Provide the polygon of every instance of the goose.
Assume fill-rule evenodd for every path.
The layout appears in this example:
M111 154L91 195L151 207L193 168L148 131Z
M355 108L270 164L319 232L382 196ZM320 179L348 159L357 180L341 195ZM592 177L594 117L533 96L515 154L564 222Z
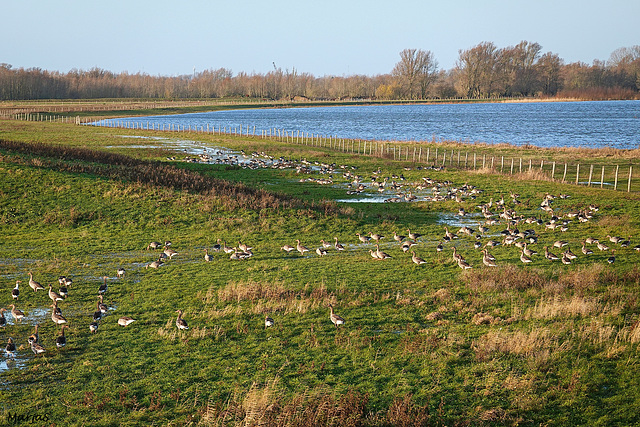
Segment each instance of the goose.
M384 236L379 234L376 234L372 232L370 232L369 237L374 240L378 243L379 243L379 239L380 240L385 237Z
M453 233L448 230L448 227L445 227L445 233L444 240L450 241L457 238L457 236L453 234Z
M118 319L118 325L125 327L129 325L135 321L135 320L130 317L126 316L124 316Z
M150 263L145 266L145 269L152 268L156 269L163 265L164 264L162 260L159 257L159 259Z
M108 309L107 305L103 303L103 295L99 295L99 300L97 306L98 310L103 314L105 314L107 313Z
M490 255L486 249L482 249L483 255L483 263L485 266L492 267L496 267L495 258L494 259L492 255Z
M35 329L34 333L29 336L28 339L29 344L36 343L38 342L39 338L39 331L38 333L39 325L37 324L35 324Z
M581 250L583 254L588 256L593 254L593 251L587 248L586 247L586 242L583 242L582 245Z
M64 329L70 327L67 325L63 325L61 328L61 332L59 336L56 339L56 346L57 348L61 348L65 346L66 344L66 338L64 333Z
M400 235L398 235L395 231L393 236L394 240L395 240L400 243L404 240L406 236Z
M407 235L410 239L415 240L416 240L423 235L420 234L415 232L412 233L410 230L411 229L407 229L408 234Z
M16 281L16 283L15 287L12 291L12 298L17 301L19 297L19 283L20 285L21 281Z
M8 357L12 357L15 356L16 352L16 346L12 338L10 337L9 336L5 350Z
M246 252L250 252L253 248L254 247L250 247L245 244L238 241L238 247L241 251Z
M158 242L154 241L153 241L149 243L149 244L146 248L147 250L152 249L158 249L162 247L162 244Z
M340 325L344 325L345 321L342 317L334 313L333 307L330 303L329 305L330 309L330 319L332 323L336 326L336 328Z
M599 240L592 237L589 237L585 239L585 243L590 244L595 244L599 242Z
M328 249L332 246L331 243L327 242L323 239L321 241L322 246L324 249Z
M629 236L629 238L625 240L620 241L619 243L620 247L625 248L629 247L631 243L630 240L631 240L631 236Z
M608 235L606 236L609 240L609 241L615 244L617 244L624 240L622 237L616 236L612 236Z
M551 261L555 261L560 259L558 256L550 252L549 251L547 246L544 247L545 251L545 258Z
M48 294L50 299L53 301L62 301L64 298L59 294L54 291L53 292L52 285L49 285L49 290Z
M564 253L565 253L568 258L572 260L577 258L577 257L567 246L567 248Z
M231 254L235 252L235 249L231 247L227 246L226 241L223 242L222 250L227 254Z
M572 264L571 263L571 259L565 254L567 253L563 253L561 259L562 263L566 265Z
M173 256L178 255L178 252L172 249L167 245L165 245L165 248L163 252L166 257L167 257L171 260Z
M568 243L568 242L560 240L559 240L555 242L554 241L553 247L560 248L561 248L567 245Z
M11 312L14 319L14 320L19 321L21 321L25 316L25 314L20 310L16 308L14 304L9 305L10 308L11 306Z
M96 322L102 319L103 314L101 310L99 308L100 303L98 302L97 304L98 306L96 310L93 314L92 317L93 321L97 321Z
M466 269L470 269L472 268L470 264L468 264L465 260L461 259L457 260L458 265L461 269L465 270Z
M97 321L93 321L95 322L91 322L89 326L89 329L91 333L96 333L98 329L99 325Z
M294 250L296 249L296 248L288 244L286 244L280 248L288 253L289 253Z
M209 262L213 260L213 256L208 253L208 249L205 248L204 250L205 254L204 258L206 262Z
M523 251L526 256L530 257L536 255L537 255L537 251L530 249L527 247L527 243L524 243L524 246Z
M30 278L29 281L29 283L30 287L35 291L33 292L37 292L37 290L43 290L44 288L41 284L34 280L33 281L33 276L31 272L28 273L28 274Z
M296 240L297 244L296 248L298 252L300 252L301 255L304 255L304 252L306 252L310 250L301 244L299 239L298 239Z
M611 253L613 254L607 259L607 261L609 264L613 264L615 261L615 257L614 252L616 251L612 249Z
M212 250L215 252L220 252L222 250L221 239L217 239L217 243L212 246Z
M66 299L68 296L68 288L65 286L63 285L59 287L59 289L58 293L62 298Z
M45 352L46 350L43 346L39 344L34 342L35 343L31 343L31 348L34 354L37 355Z
M390 255L380 250L378 244L376 244L376 254L379 259L383 260L392 258Z
M175 323L176 323L177 328L183 330L188 330L189 328L186 321L182 318L183 311L181 310L177 310L178 316Z
M5 327L6 325L6 318L4 315L4 311L6 311L6 309L2 308L0 308L0 327Z
M274 326L274 320L270 317L267 315L266 314L264 323L265 325L265 329L270 327Z
M117 271L117 277L119 278L123 278L125 274L125 272L124 268L118 268Z
M66 318L61 314L55 310L56 306L55 305L51 305L54 309L51 314L51 318L53 322L59 325L61 325L67 322Z
M416 257L415 251L411 251L412 255L412 260L415 264L420 265L425 263L427 262L423 259L417 256Z
M524 250L522 248L520 258L521 262L526 263L530 263L533 261L529 257L525 255Z
M436 247L436 251L438 252L442 252L444 249L443 243L441 241Z
M356 234L361 242L366 244L367 243L368 243L371 238L368 236L364 236L358 233L356 233Z
M609 250L609 248L606 244L599 242L598 241L597 246L600 251L605 251Z
M57 301L54 301L53 304L53 311L56 313L61 315L62 314L61 310L57 305Z
M458 262L462 260L463 262L464 260L464 259L462 255L458 253L456 248L454 245L453 250L453 254L452 256L454 261Z
M416 245L415 242L409 240L407 240L403 242L402 243L401 247L403 251L405 253L409 251L411 247Z
M369 251L371 256L374 259L378 259L376 260L380 259L377 254L377 253L370 249Z
M103 284L99 287L98 292L98 294L105 294L108 288L107 281L107 276L105 276L103 277L104 281Z
M336 250L341 251L345 250L344 246L338 242L338 238L336 237L334 237L335 242L334 244L334 248L335 246Z
M328 252L325 248L321 247L318 247L315 252L321 257L327 254Z

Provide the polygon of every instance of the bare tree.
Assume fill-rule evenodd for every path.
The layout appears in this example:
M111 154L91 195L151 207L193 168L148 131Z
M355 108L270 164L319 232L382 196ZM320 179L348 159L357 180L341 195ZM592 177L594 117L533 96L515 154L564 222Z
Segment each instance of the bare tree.
M495 86L498 76L496 70L498 63L498 51L495 45L491 42L483 42L470 49L459 51L459 58L456 65L457 77L457 83L461 92L472 98L491 96L495 90Z
M392 71L392 75L399 79L404 95L412 99L419 98L425 98L429 87L435 79L437 75L437 63L432 52L415 49L406 49L400 52L400 60L395 66Z

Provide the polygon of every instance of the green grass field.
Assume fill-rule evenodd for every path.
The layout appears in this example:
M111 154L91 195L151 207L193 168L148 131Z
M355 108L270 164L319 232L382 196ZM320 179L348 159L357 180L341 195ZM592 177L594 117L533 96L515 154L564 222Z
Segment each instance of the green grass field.
M172 134L35 122L0 121L0 307L6 308L7 325L0 330L3 346L11 336L18 347L15 357L0 355L0 412L8 425L23 417L53 425L293 425L297 426L470 425L632 425L640 423L639 289L640 199L636 193L531 179L531 175L417 168L417 164L248 137L192 134L198 149L220 147L281 158L337 165L330 173L297 173L295 167L246 169L236 165L186 162ZM354 175L359 175L368 193L375 194L370 177L400 184L397 192L422 194L416 187L429 177L447 200L404 203L335 203L341 199L363 197L346 193ZM525 264L516 245L488 247L497 267L484 266L478 242L503 241L507 220L498 216L507 210L514 219L509 229L533 230L538 241L528 247L538 252ZM52 322L48 284L57 292L60 275L73 279L68 298L58 304L68 321L66 347L55 348L60 327ZM146 268L162 251L145 248L153 241L169 241L178 254L157 269ZM103 300L109 308L94 335L89 330L104 275L109 286ZM238 260L212 249L219 240L234 248L241 242L253 247L251 258ZM423 234L411 249L426 262L417 266L392 235L407 235L409 230ZM376 245L360 243L356 234L384 234L379 247L392 258L377 261L370 253ZM559 256L568 248L577 256L570 264L544 259L544 246ZM489 204L497 223L481 234L478 227L485 221L478 206ZM35 356L26 339L39 323L39 341L47 351ZM322 240L333 243L335 238L346 247L342 252L331 246L324 257L315 253ZM559 226L551 230L552 214L539 208L547 193L556 196L550 204ZM587 244L594 254L584 255L580 248L587 237L597 238L610 249ZM302 255L280 249L285 243L296 247L296 238L310 250ZM557 154L578 162L589 158L589 151ZM472 268L462 270L452 256L454 246ZM331 323L329 303L346 322L338 328ZM183 310L189 330L176 328L177 310ZM156 140L124 136L167 136L169 142L161 148ZM29 271L46 290L34 292L29 286ZM16 322L8 307L13 303L27 316ZM599 160L613 166L618 160L609 152ZM123 315L136 319L128 327L117 325ZM452 242L444 241L445 227L458 235ZM607 236L620 236L630 244L612 243ZM18 302L10 293L20 279ZM475 230L470 236L459 231L463 224ZM265 315L274 319L274 327L265 328ZM317 183L331 175L332 186ZM126 269L123 279L115 276L119 267ZM569 246L552 247L560 239ZM205 262L205 248L214 259ZM592 217L579 221L578 212Z

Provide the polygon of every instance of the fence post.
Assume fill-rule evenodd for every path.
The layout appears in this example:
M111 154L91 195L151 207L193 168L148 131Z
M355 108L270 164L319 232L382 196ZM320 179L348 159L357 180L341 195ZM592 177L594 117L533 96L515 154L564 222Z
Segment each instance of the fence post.
M555 179L555 170L556 164L554 160L552 167L552 181L556 180Z
M503 172L504 162L504 157L502 154L501 159L501 166L500 170L501 174Z
M575 184L577 185L579 182L579 176L580 164L577 164L576 175L576 180Z
M590 188L591 184L593 169L593 165L590 165L590 169L588 181L588 185Z
M617 190L618 179L619 165L616 166L615 177L614 186L614 190Z
M519 161L519 173L522 173L522 158L520 158Z
M564 168L564 172L562 181L564 184L566 176L567 172L567 163L565 163Z
M600 184L600 188L603 188L604 178L605 168L604 164L602 167L601 178Z
M473 168L475 171L476 167L476 154L474 151L473 162Z
M429 163L430 153L430 147L427 147L427 154L426 163Z
M631 183L632 175L632 166L630 166L629 173L628 183L628 187L627 191L630 192Z

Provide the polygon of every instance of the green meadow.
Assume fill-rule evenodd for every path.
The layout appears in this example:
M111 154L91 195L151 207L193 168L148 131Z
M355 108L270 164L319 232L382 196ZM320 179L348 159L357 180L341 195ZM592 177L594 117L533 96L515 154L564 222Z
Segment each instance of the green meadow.
M640 268L640 197L624 183L618 190L565 183L534 173L501 173L487 168L472 172L449 164L443 169L428 164L245 136L189 134L1 120L0 125L0 305L8 324L0 329L3 348L10 336L18 347L15 356L0 354L0 419L11 426L19 417L53 425L353 426L472 425L637 425L640 399ZM639 160L637 151L542 150L512 147L470 146L452 143L423 144L423 148L476 149L488 156L522 156L611 166ZM60 326L51 321L52 301L47 294L49 285L58 292L60 275L72 279L66 299L57 303L67 321L66 346L55 348ZM215 154L224 147L255 159L255 169L228 162L201 162L198 153ZM415 202L370 203L359 200L378 193L374 182L398 187L385 198L420 195ZM89 331L105 275L108 287L103 299L108 308L95 333ZM178 252L156 269L148 267L163 251L146 247L156 240ZM239 247L240 242L252 247L250 257L235 260L213 246ZM361 243L357 235L383 234L378 248L390 258L375 259L375 242ZM37 323L44 352L35 356L27 339ZM393 235L408 236L409 231L421 234L406 253ZM576 255L566 263L545 258L545 247L560 258L567 249ZM330 303L345 322L337 328L330 319ZM29 271L46 289L33 292L29 285ZM182 310L189 330L176 328L177 310ZM298 239L308 252L283 251L284 244L295 247ZM185 153L178 141L190 140L197 153ZM536 253L523 263L521 241ZM495 267L483 263L483 248L495 257ZM522 232L513 245L505 241L505 229L514 234ZM26 315L18 322L11 313L12 303ZM331 244L324 256L316 253L323 240ZM471 269L453 259L454 247ZM117 321L126 316L136 320L124 328ZM495 222L486 225L482 205ZM583 241L596 238L606 250ZM18 301L10 294L20 280ZM273 318L274 326L265 328L265 316ZM349 195L362 183L364 193ZM444 238L447 230L456 235L450 242ZM340 252L332 245L336 240L345 247ZM414 263L411 251L425 262Z

